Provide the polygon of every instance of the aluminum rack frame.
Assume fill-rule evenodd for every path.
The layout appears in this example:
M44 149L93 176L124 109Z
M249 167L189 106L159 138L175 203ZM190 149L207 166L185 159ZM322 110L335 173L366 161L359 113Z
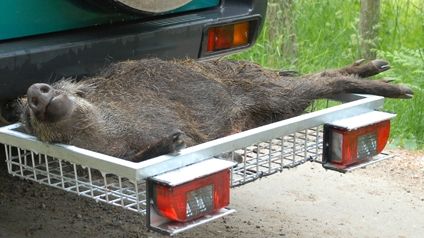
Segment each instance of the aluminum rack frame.
M337 120L376 110L383 106L384 98L379 96L348 94L336 96L334 100L342 102L342 104L309 113L211 141L184 149L177 156L164 155L143 162L135 163L69 145L43 143L33 136L23 133L19 123L0 128L0 142L5 146L7 167L10 174L51 186L83 196L138 212L146 216L146 179L153 176L214 157L220 157L223 153L233 155L232 158L242 157L236 166L232 168L232 187L238 186L301 164L308 161L318 161L322 155L322 125Z

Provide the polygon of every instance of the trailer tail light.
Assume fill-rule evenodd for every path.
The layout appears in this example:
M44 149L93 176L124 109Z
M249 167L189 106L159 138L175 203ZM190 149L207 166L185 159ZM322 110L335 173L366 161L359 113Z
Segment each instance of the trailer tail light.
M381 153L386 145L390 134L390 119L395 116L392 114L381 112L369 112L361 115L346 119L340 120L324 126L324 140L323 167L344 172L349 171L350 167L356 166L367 163L373 160L373 157Z
M200 179L177 186L173 187L167 186L169 185L156 184L153 190L154 205L159 213L169 219L176 221L185 222L216 211L229 205L230 177L230 173L229 168L225 170Z
M172 221L185 222L190 221L205 215L213 213L229 205L230 197L230 171L229 167L234 166L233 162L213 159L204 163L196 164L161 175L154 177L151 184L152 188L152 198L153 206L158 214Z
M207 52L210 53L218 51L241 47L249 45L251 37L251 33L252 23L251 21L244 21L246 22L241 22L230 24L218 26L210 27L207 31Z

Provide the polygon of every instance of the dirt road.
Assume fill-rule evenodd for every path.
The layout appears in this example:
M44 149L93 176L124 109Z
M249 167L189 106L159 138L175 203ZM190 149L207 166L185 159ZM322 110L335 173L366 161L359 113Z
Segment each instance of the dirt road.
M354 237L424 237L424 152L409 152L401 150L391 150L399 156L391 160L345 175L322 169L319 164L310 163L232 190L232 206L239 211L237 213L177 236L180 237ZM112 207L57 190L8 176L5 171L3 162L0 162L0 238L39 237L160 237L162 236L143 229L142 218L135 213Z

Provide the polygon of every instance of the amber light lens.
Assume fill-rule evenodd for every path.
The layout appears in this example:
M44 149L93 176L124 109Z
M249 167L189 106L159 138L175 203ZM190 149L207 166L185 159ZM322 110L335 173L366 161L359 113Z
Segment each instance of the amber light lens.
M154 204L158 212L162 215L172 220L182 222L188 221L216 211L226 206L228 206L230 197L230 170L226 168L226 170L201 178L191 182L174 187L170 187L162 184L154 184Z
M244 45L248 44L249 34L249 29L250 25L249 22L243 22L234 25L234 32L233 37L234 35L233 42L233 46L235 46L235 47Z
M331 163L335 163L343 166L347 166L365 161L382 152L388 140L390 132L390 119L376 124L350 131L336 129L332 129L332 137L330 159Z
M208 29L208 37L207 52L211 52L233 48L248 45L249 41L250 29L250 22L242 22L223 26L213 27Z

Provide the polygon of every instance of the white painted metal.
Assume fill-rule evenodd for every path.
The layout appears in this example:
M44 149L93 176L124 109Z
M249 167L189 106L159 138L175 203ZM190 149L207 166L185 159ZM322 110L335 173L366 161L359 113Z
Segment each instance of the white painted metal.
M310 128L341 119L372 111L382 106L384 101L384 97L374 96L348 95L340 99L355 100L340 105L302 115L225 137L184 149L177 155L164 155L142 162L136 163L109 156L73 146L60 144L51 144L43 143L33 136L20 132L19 129L20 125L16 124L0 128L0 143L9 144L24 149L33 151L37 153L47 154L55 158L65 159L70 162L83 165L97 169L106 173L112 173L116 175L133 179L139 181L149 177L186 166L200 161L205 160L220 154L244 148L253 144L268 141L279 136L287 135Z
M353 130L366 126L371 125L394 118L396 114L378 111L370 111L372 112L365 113L348 118L346 118L328 123L326 123L336 127L343 128L349 130Z
M233 165L237 164L231 161L227 161L220 159L213 158L208 160L202 161L198 163L183 167L166 173L155 176L151 180L168 185L172 187L209 175L229 168L235 166Z

